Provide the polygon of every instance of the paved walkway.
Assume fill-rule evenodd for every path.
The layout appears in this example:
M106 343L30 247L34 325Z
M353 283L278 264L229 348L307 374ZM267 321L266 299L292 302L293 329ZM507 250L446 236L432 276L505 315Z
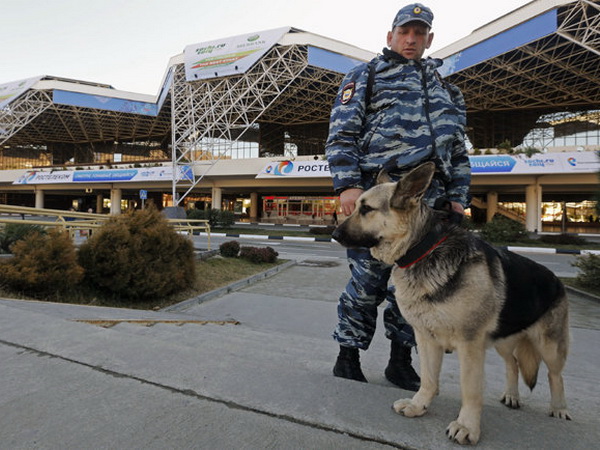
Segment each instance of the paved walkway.
M300 262L267 279L202 303L192 302L169 312L150 312L19 301L0 300L0 449L205 449L241 448L246 449L374 449L383 448L442 449L458 447L447 440L443 431L459 410L458 366L455 355L446 355L441 380L441 391L426 416L412 420L395 414L390 408L394 400L411 394L388 383L382 374L389 354L381 323L371 349L362 355L367 384L338 379L330 374L338 347L329 336L336 320L336 300L347 278L347 267L337 259ZM490 350L486 364L486 393L479 449L596 449L600 440L599 418L600 303L570 293L573 345L564 375L568 401L574 420L569 422L547 417L549 394L545 368L541 370L537 388L530 394L522 385L523 409L510 410L499 403L505 373L500 358ZM101 319L119 322L108 329L88 322Z

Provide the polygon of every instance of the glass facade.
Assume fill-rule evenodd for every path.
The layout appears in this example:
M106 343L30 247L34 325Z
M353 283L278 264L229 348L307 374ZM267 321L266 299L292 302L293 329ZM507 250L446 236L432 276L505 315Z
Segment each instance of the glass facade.
M265 196L262 203L263 219L276 222L281 221L296 223L311 222L334 223L334 212L339 215L339 197L293 196Z

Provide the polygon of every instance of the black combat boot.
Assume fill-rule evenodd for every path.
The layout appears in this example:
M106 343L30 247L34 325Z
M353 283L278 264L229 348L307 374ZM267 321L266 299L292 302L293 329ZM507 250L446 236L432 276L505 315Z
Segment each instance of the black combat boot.
M340 345L340 351L333 369L334 376L363 382L367 382L367 380L362 372L360 365L359 352L358 348L345 347Z
M385 376L387 380L403 389L417 392L420 386L420 378L411 365L412 360L411 355L411 347L399 344L392 341L390 359L387 367L385 370Z

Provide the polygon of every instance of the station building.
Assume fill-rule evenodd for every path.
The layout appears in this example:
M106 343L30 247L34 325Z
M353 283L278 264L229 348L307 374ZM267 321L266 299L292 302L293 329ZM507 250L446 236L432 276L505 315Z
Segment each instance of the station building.
M331 106L347 70L376 56L352 45L291 27L286 27L190 45L182 53L171 58L156 96L121 91L106 85L43 75L0 85L0 203L62 209L74 208L116 214L139 206L147 197L160 207L175 206L228 209L251 221L330 223L340 201L334 194L324 149ZM600 231L594 198L599 189L600 100L600 1L536 0L472 32L469 36L431 55L444 60L442 76L462 89L467 103L468 133L473 171L471 216L477 221L486 221L499 212L521 221L532 231Z

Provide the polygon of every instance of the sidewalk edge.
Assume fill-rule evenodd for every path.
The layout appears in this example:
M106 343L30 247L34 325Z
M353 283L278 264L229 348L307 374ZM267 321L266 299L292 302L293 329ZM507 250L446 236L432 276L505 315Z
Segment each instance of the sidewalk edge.
M160 309L159 312L181 312L193 306L241 289L262 280L270 277L288 268L297 264L297 260L290 260L267 270L230 284L188 299L176 304Z

